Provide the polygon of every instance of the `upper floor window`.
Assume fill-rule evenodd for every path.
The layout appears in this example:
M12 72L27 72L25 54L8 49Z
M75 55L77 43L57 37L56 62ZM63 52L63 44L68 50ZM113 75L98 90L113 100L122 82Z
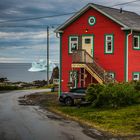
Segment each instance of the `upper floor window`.
M78 36L70 36L69 39L69 53L73 53L71 52L78 49Z
M114 36L110 34L111 35L105 35L105 53L108 54L112 54L114 50Z
M133 38L133 48L136 49L140 49L140 36L136 35L134 35Z

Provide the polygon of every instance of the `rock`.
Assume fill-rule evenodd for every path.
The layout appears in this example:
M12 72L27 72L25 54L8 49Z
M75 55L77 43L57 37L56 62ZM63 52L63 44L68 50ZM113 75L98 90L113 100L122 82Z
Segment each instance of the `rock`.
M58 66L54 68L51 76L50 83L53 84L53 79L59 79L59 70Z

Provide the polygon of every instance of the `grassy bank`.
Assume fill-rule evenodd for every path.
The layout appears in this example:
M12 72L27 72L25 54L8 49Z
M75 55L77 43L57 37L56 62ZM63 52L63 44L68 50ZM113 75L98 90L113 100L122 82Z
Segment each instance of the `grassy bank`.
M107 131L114 134L119 135L125 136L130 135L139 135L140 137L140 105L135 105L121 108L115 109L108 109L106 108L100 109L89 107L81 107L79 108L75 106L71 107L67 107L59 104L58 102L57 93L45 93L46 99L41 102L42 105L52 111L62 115L69 118L76 120L80 122L96 128L100 130Z
M34 90L39 89L53 89L54 85L52 84L44 86L39 86L33 85L29 83L21 83L23 82L19 83L15 84L17 83L0 83L0 91L6 91L17 90L21 90L32 89L30 90L36 89Z
M140 105L136 105L136 106L127 107L115 110L107 109L95 109L88 107L83 107L79 108L73 107L55 107L55 108L51 106L51 107L48 108L54 111L59 111L59 113L64 113L64 115L68 115L74 119L78 120L81 122L83 122L89 125L105 131L108 131L114 134L125 135L127 135L140 134Z

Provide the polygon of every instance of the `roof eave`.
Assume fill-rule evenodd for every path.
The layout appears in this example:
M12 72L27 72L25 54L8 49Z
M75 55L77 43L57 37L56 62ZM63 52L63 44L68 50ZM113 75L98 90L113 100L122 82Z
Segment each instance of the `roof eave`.
M122 28L122 30L131 30L136 31L140 31L140 28Z
M63 31L63 27L64 28L75 20L75 18L79 17L80 16L89 8L90 8L90 5L92 4L89 4L87 5L83 8L80 10L70 18L67 20L65 21L67 22L63 22L65 23L61 25L53 32L58 33Z
M63 31L61 30L57 30L57 29L53 32L58 33L63 33Z

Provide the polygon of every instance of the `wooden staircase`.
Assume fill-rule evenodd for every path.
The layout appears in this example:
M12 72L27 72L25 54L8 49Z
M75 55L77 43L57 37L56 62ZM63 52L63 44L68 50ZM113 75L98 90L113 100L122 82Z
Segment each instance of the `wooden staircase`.
M108 72L106 72L92 57L85 51L87 50L75 50L77 51L73 51L72 58L72 68L83 68L87 70L100 84L107 83L112 83L116 81L115 79L110 76Z

